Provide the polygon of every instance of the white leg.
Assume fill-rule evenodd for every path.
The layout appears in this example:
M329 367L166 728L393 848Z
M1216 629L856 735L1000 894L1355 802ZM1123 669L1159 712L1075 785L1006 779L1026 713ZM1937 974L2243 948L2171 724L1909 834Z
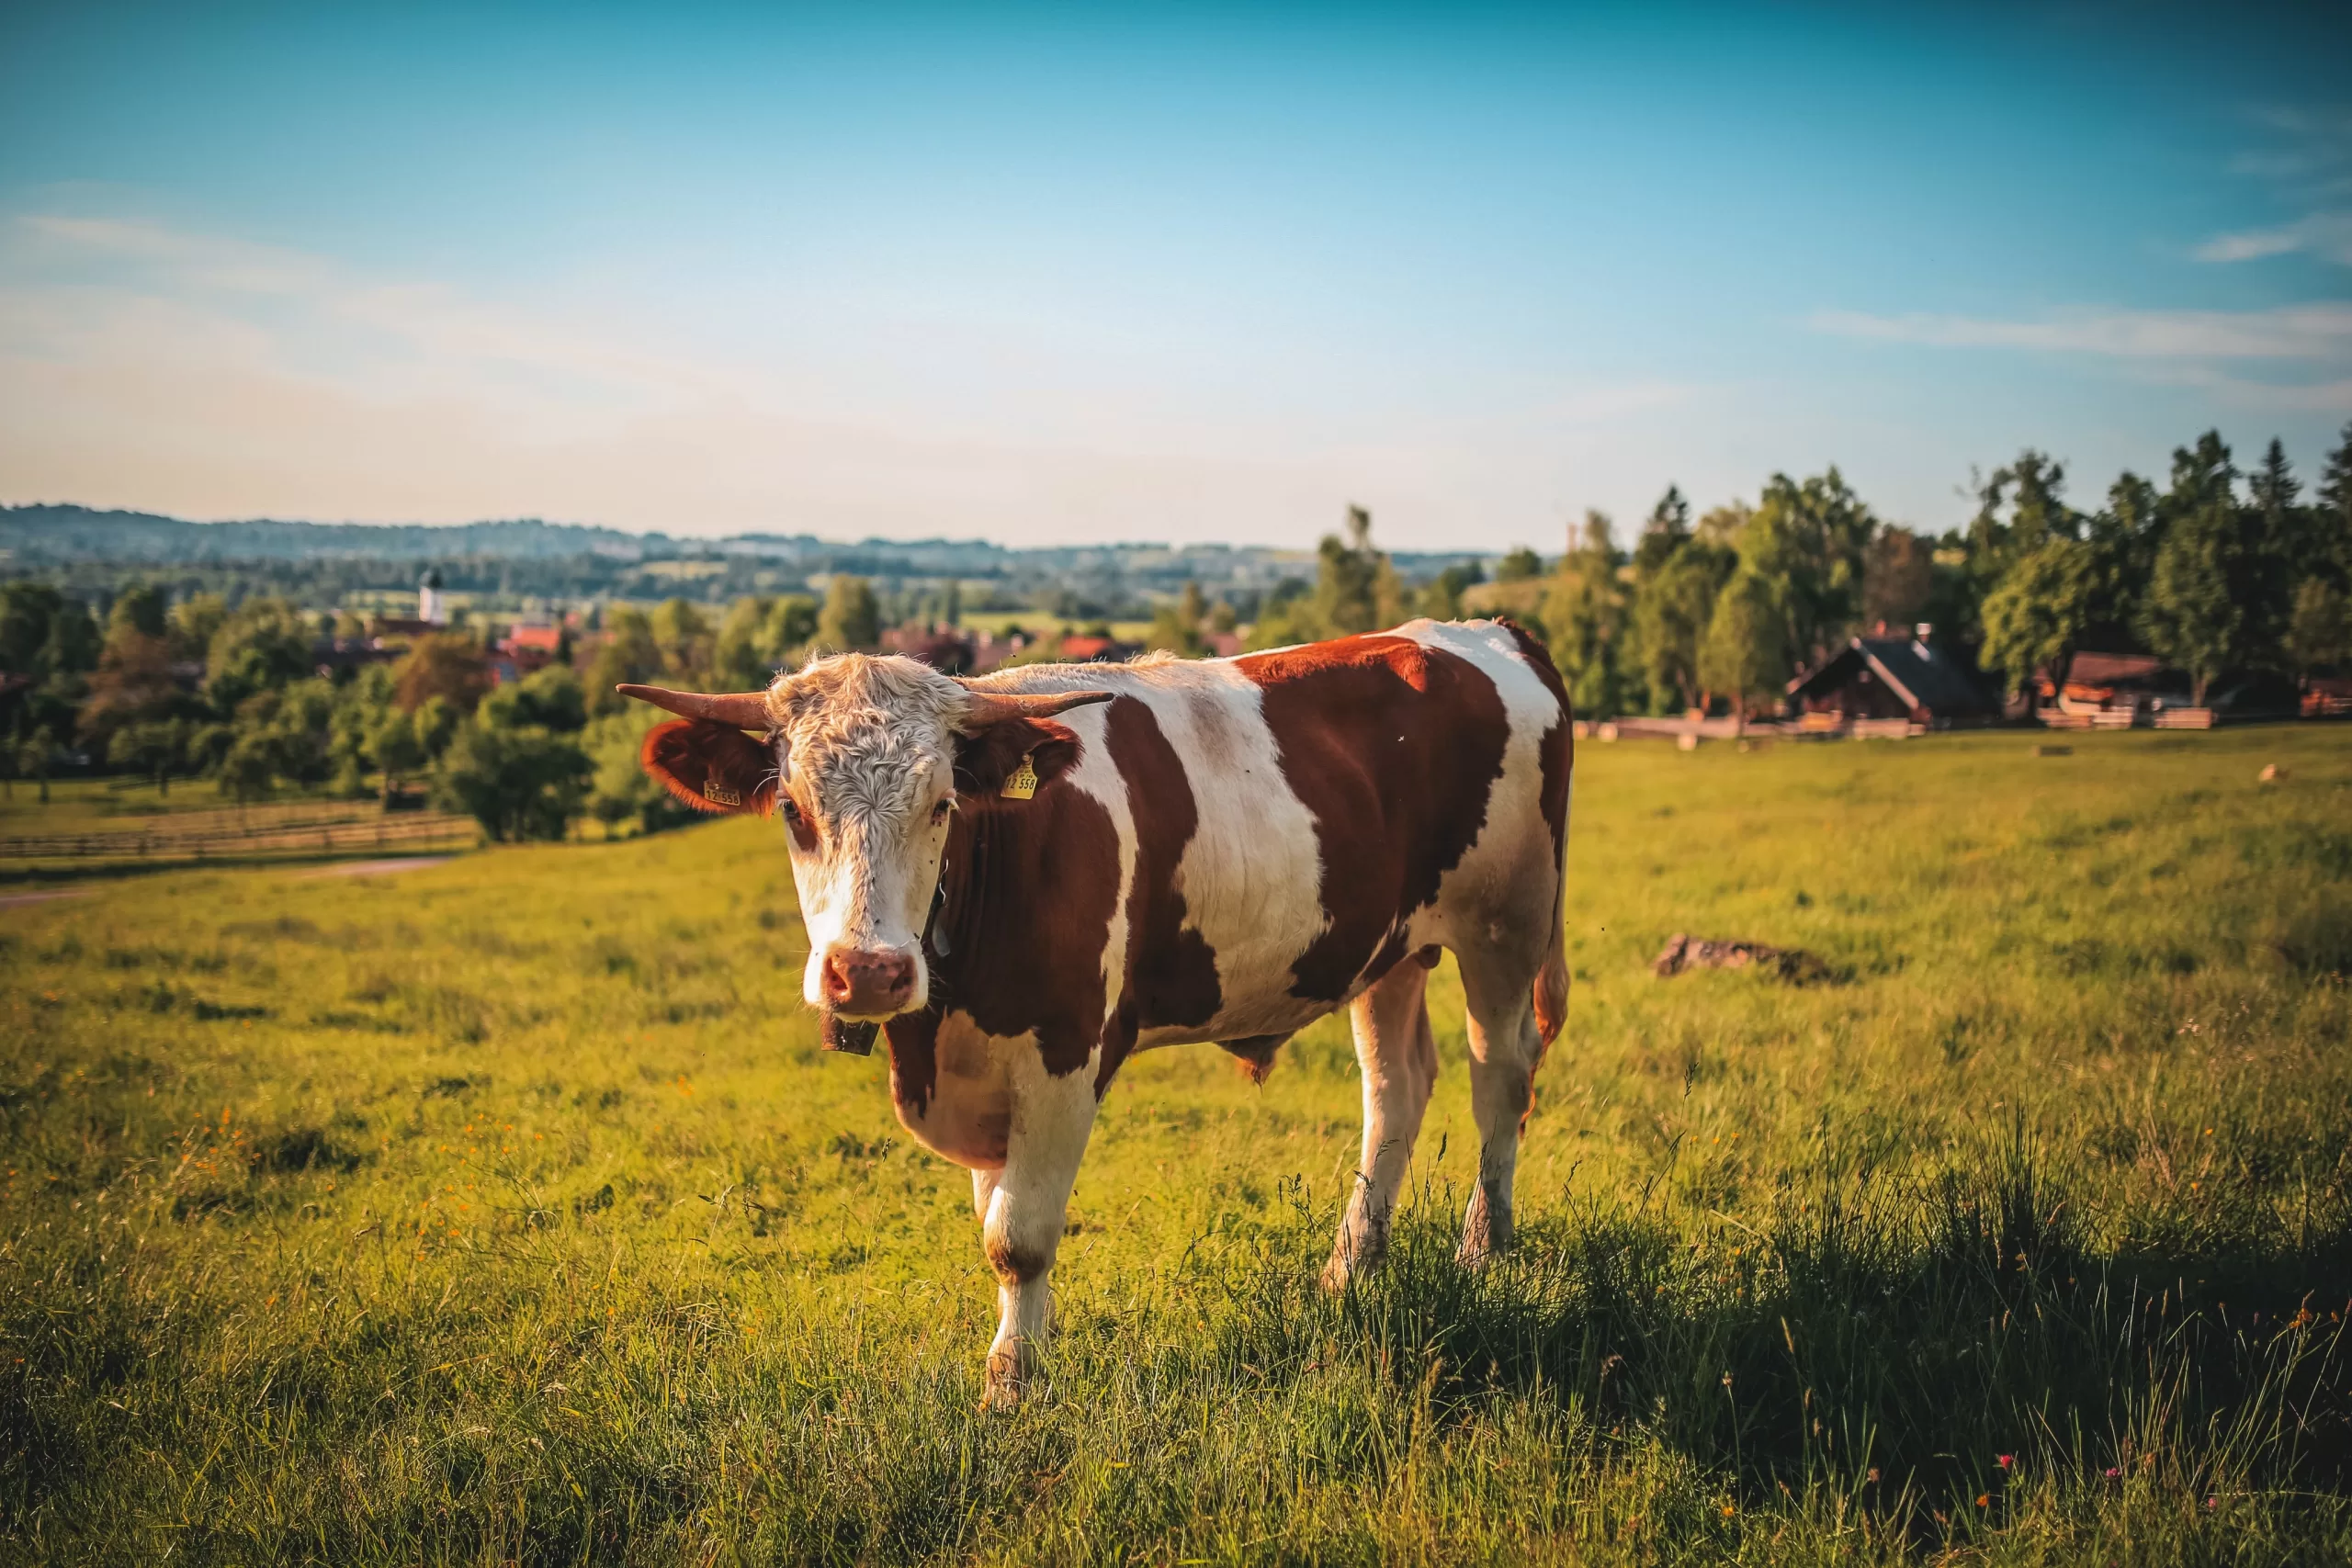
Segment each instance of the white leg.
M1050 1275L1066 1220L1068 1205L1096 1111L1092 1065L1057 1078L1047 1075L1031 1046L1012 1071L1012 1119L1005 1166L987 1180L983 1230L984 1252L1000 1282L1000 1326L988 1354L983 1406L1006 1409L1018 1403L1050 1328ZM975 1173L975 1203L982 1201L983 1173Z
M976 1168L971 1172L973 1186L973 1201L976 1219L985 1224L990 1203L999 1186L1001 1172L996 1169Z
M1436 1055L1424 1001L1428 970L1409 957L1351 1004L1351 1015L1363 1081L1363 1122L1362 1151L1352 1194L1322 1281L1328 1290L1342 1289L1353 1273L1376 1266L1385 1251L1391 1216L1431 1093L1436 1073Z
M1532 1103L1532 1079L1544 1050L1532 1006L1532 979L1516 963L1497 963L1475 953L1460 955L1468 1016L1474 1116L1481 1136L1478 1179L1466 1209L1460 1258L1473 1266L1510 1247L1513 1231L1513 1186L1523 1121Z

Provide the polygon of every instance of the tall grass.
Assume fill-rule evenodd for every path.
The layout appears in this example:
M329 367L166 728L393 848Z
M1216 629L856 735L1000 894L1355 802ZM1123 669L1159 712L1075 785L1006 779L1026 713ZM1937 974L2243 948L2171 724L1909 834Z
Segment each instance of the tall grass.
M2352 734L2095 737L2055 769L2011 738L1740 754L1590 747L1578 761L1570 1032L1547 1066L1522 1174L1522 1245L1476 1273L1451 1260L1473 1134L1458 1068L1442 1088L1387 1268L1341 1298L1316 1289L1353 1142L1353 1072L1336 1024L1304 1035L1261 1091L1202 1052L1145 1057L1113 1092L1076 1198L1046 1390L1010 1417L975 1409L992 1307L960 1173L914 1150L891 1123L876 1063L820 1057L792 997L800 941L780 854L741 823L638 843L509 851L356 886L254 873L157 875L87 899L0 911L0 1543L26 1561L1075 1562L2339 1562L2352 1557L2352 1002L2344 983ZM1652 981L1642 964L1673 929L1806 944L1838 978L1802 988L1734 974ZM1443 970L1433 996L1448 1065L1459 1053L1459 994Z

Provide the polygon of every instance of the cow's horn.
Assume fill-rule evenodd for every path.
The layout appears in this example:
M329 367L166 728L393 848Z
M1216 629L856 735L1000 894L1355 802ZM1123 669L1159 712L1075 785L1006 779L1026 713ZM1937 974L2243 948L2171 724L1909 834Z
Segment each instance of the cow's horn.
M707 719L745 729L764 730L772 726L763 692L716 694L688 693L634 683L620 683L614 688L617 693L688 717Z
M964 722L975 728L1014 719L1047 717L1073 707L1113 701L1117 693L1100 689L1043 694L1000 693L968 688L969 701Z

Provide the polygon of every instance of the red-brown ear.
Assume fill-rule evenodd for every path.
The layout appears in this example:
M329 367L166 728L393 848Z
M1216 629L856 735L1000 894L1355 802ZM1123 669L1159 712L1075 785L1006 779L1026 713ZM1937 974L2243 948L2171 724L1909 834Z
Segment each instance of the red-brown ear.
M1055 721L1042 718L1014 718L990 724L975 734L956 736L955 778L958 790L978 796L996 796L1027 756L1041 785L1078 760L1079 741L1073 730Z
M680 719L661 724L647 734L640 757L644 769L683 804L704 812L766 815L773 807L778 780L775 752L733 726L704 719Z

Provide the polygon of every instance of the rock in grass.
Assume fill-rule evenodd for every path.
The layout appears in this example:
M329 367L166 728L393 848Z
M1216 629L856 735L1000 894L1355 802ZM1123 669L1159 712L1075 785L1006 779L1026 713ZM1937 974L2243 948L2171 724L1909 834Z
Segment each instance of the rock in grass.
M1830 978L1829 967L1818 957L1800 949L1781 948L1753 942L1699 939L1679 932L1671 936L1651 966L1657 977L1667 977L1692 969L1764 967L1774 971L1780 978L1800 985Z

